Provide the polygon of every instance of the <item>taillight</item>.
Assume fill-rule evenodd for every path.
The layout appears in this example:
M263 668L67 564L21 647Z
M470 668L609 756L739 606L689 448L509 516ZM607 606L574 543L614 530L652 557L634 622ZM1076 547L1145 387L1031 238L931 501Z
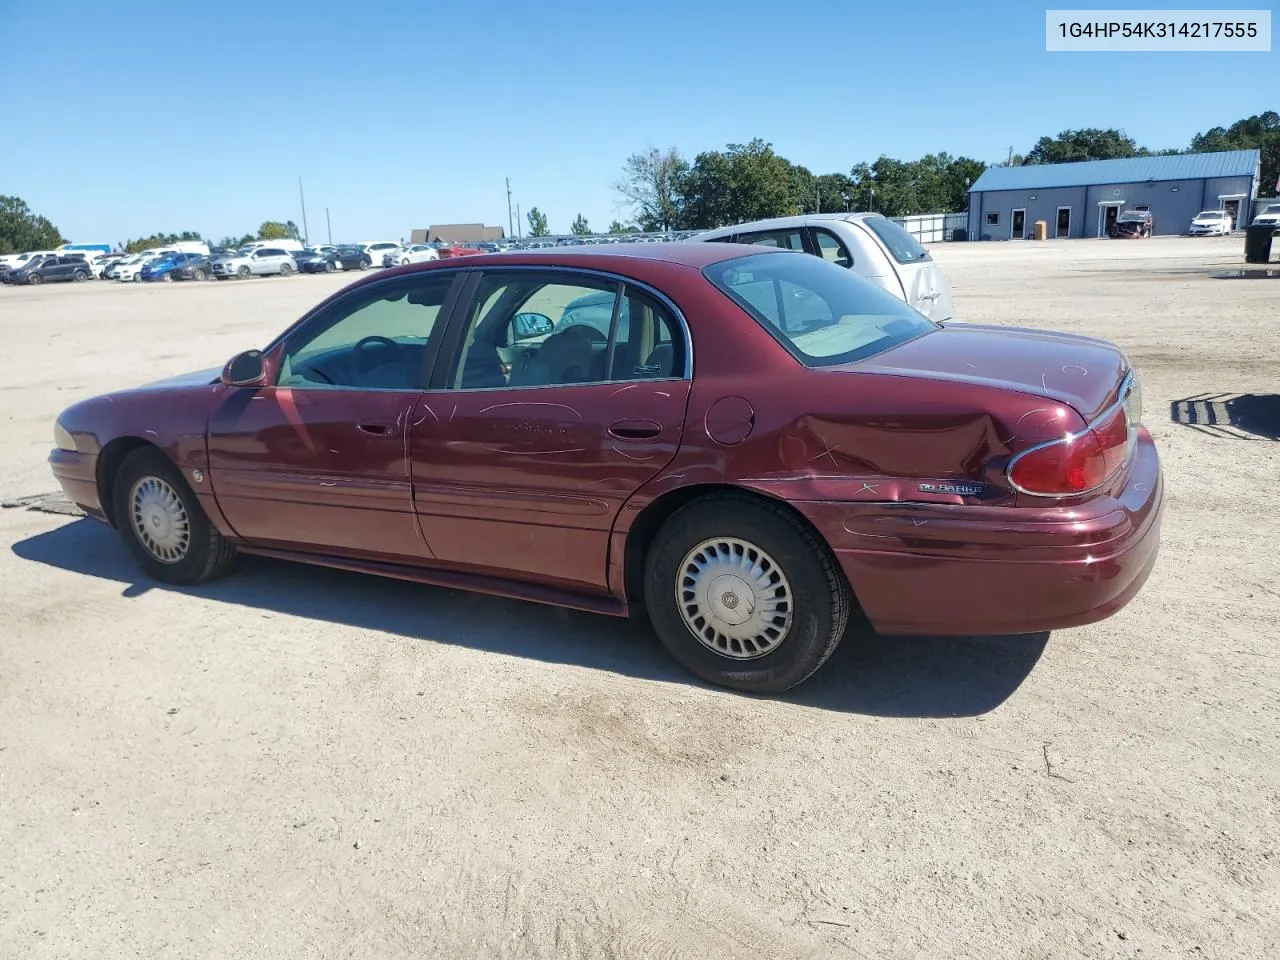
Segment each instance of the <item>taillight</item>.
M1132 392L1136 397L1126 396L1125 402L1119 403L1083 431L1032 448L1014 457L1008 468L1007 475L1013 487L1020 492L1038 496L1067 497L1086 493L1100 486L1126 463L1136 441L1140 402L1135 383Z

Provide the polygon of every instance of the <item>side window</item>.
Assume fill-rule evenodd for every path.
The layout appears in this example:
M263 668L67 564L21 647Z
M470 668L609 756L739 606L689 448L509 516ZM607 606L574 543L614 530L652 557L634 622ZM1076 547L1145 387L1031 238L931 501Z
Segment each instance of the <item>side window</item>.
M410 390L423 388L428 345L454 277L447 274L426 279L416 278L410 283L378 284L362 289L298 331L287 344L276 384L283 387Z
M799 251L804 251L803 237L801 228L785 230L764 231L755 233L740 234L736 238L736 242L775 247Z
M999 212L995 211L989 211L986 215L986 224L992 226L998 225L1000 218Z
M494 274L485 275L474 297L463 336L450 370L449 387L456 389L551 386L604 381L608 347L618 287L615 282L578 277L559 279L545 273Z
M853 267L853 257L843 243L835 234L824 228L813 228L813 233L820 255L824 259L846 268Z
M611 380L682 378L685 365L685 344L676 321L667 308L643 291L627 287L620 303L618 330L612 352L610 367Z

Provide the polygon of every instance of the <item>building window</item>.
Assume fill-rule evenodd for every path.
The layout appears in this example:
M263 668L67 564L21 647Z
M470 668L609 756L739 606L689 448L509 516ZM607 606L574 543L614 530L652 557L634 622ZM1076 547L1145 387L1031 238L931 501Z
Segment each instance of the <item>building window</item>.
M986 224L990 226L995 226L999 225L999 212L995 211L986 213Z

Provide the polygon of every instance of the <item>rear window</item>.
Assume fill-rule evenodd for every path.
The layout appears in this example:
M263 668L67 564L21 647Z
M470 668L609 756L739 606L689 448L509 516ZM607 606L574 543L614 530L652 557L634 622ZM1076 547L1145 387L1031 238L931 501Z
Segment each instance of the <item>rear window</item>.
M931 259L927 250L913 235L893 221L883 217L869 217L860 222L875 234L898 262L903 263L922 261Z
M844 268L816 257L786 253L756 255L724 261L704 267L704 275L770 332L799 361L810 367L832 366L862 360L937 329L937 325L899 299Z

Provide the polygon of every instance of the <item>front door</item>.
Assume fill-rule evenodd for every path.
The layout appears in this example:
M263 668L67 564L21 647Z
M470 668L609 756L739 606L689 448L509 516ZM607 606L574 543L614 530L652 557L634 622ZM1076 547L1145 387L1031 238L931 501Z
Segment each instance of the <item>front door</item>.
M623 502L671 461L679 445L690 383L684 328L666 303L615 278L577 271L504 269L483 272L448 336L450 364L441 363L432 389L423 395L412 417L410 440L414 498L423 532L437 559L490 575L512 574L565 588L604 593L607 589L607 554L611 529Z
M1011 224L1011 238L1016 240L1025 239L1025 220L1026 210L1021 208L1012 209Z
M1104 207L1104 214L1102 223L1100 229L1100 236L1105 237L1111 237L1114 226L1119 216L1120 208L1120 204L1109 204Z
M414 517L407 450L411 414L426 383L443 326L437 324L453 284L461 285L461 274L453 271L397 278L362 287L324 307L270 351L274 382L264 388L231 388L211 414L208 431L209 475L219 507L237 535L254 545L397 560L431 556Z
M1240 198L1233 198L1223 200L1223 209L1227 217L1230 221L1232 230L1240 227L1239 213L1240 207Z
M1059 207L1057 210L1057 215L1055 235L1056 238L1066 238L1070 236L1071 207Z

